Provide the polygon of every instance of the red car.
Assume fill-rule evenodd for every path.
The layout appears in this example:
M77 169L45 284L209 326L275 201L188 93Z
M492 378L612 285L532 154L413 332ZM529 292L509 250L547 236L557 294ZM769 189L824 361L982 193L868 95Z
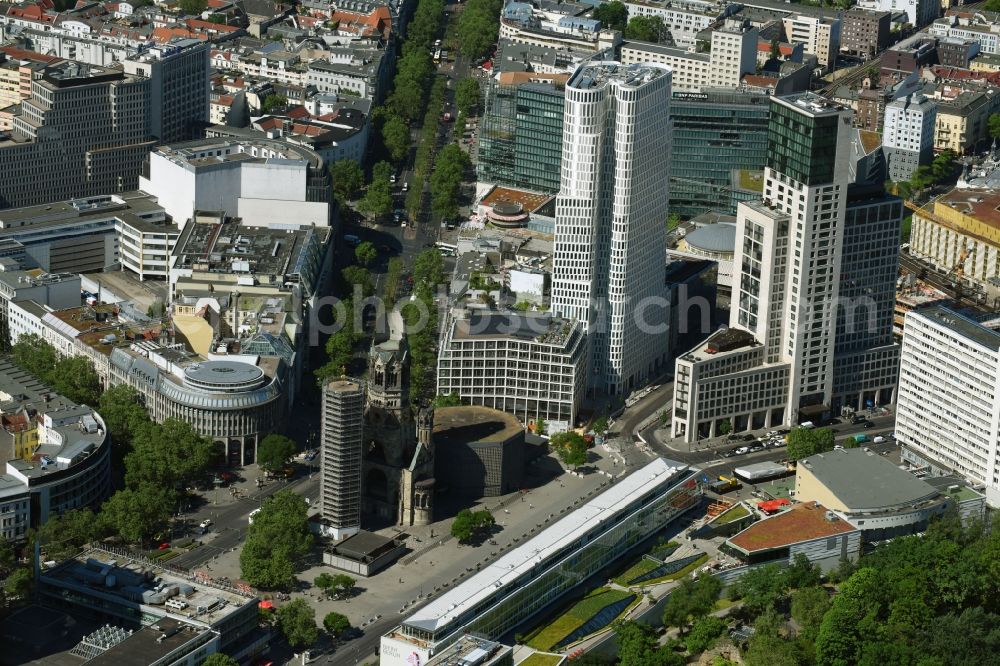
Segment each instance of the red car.
M163 550L168 549L170 548L170 544L166 542L159 544L159 550Z

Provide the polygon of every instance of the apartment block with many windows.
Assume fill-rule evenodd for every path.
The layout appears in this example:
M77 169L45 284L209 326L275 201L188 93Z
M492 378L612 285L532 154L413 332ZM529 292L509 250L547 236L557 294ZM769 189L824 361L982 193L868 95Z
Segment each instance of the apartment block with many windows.
M959 474L975 484L985 486L986 502L994 507L1000 506L1000 332L986 328L973 320L941 306L911 311L906 315L902 347L896 417L896 436L903 449L903 459L915 465L928 466L933 474Z

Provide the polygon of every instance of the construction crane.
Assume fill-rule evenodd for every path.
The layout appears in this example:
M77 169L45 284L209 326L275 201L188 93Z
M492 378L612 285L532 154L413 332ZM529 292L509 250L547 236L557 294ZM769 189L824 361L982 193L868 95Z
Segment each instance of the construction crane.
M956 263L950 271L950 275L954 276L956 280L960 280L964 274L964 264L971 253L972 249L971 247L967 247L962 250Z

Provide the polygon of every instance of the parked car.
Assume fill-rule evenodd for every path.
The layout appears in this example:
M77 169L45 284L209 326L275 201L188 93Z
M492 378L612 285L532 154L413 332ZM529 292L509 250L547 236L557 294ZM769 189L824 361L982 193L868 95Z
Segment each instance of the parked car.
M864 428L866 429L874 427L875 424L871 421L865 421L863 425Z
M764 449L764 446L760 444L755 444L757 445L753 445L749 448L749 452L752 453L760 451Z
M747 433L749 434L744 434L741 439L748 442L753 441L757 438L752 434Z
M199 525L200 529L207 530L212 524L214 522L210 519L204 519Z
M751 447L744 446L738 448L734 451L734 455L743 455L748 453L751 451Z

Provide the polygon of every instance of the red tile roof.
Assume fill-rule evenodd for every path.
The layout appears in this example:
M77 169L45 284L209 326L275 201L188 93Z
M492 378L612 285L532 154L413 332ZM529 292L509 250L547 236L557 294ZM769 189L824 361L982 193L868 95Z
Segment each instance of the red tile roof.
M204 30L209 32L213 31L221 33L232 33L241 30L239 27L226 25L192 18L184 21L185 25L192 29Z
M805 541L845 534L857 530L844 520L835 515L831 521L826 518L826 509L814 502L797 505L785 512L758 522L729 539L729 543L744 552L751 553L776 549Z
M13 59L25 60L47 64L61 60L60 58L14 47L10 46L0 47L0 51L6 54Z
M285 115L293 119L298 119L309 118L312 116L304 106L299 105L289 109Z

